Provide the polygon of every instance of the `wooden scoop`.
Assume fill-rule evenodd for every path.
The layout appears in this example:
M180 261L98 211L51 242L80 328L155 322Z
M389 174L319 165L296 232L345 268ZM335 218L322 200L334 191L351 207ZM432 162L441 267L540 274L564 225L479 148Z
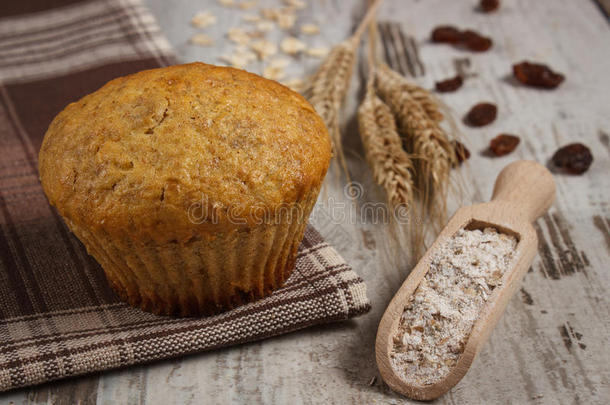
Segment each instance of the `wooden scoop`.
M531 223L546 212L555 199L555 184L551 173L540 164L530 161L517 161L504 168L496 180L491 202L461 208L455 214L397 292L382 317L376 337L376 359L382 378L393 390L413 399L422 400L430 400L441 396L457 384L466 373L504 311L509 300L516 290L522 278L529 268L537 252L537 235ZM418 286L428 270L433 253L445 239L449 238L462 228L471 229L481 229L490 226L501 232L515 236L518 242L512 262L512 267L504 274L501 285L494 289L476 321L466 342L464 350L457 363L443 379L431 385L423 386L414 386L404 382L391 366L390 358L393 342L405 305Z

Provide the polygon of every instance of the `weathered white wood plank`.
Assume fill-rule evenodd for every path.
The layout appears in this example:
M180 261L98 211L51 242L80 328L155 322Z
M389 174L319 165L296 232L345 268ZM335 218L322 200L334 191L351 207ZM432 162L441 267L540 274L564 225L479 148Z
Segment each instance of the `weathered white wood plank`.
M489 199L495 175L509 162L522 158L546 162L558 146L578 140L590 146L596 159L590 171L582 177L557 175L558 201L549 214L539 221L540 255L526 276L521 293L513 298L490 340L466 376L440 403L571 403L602 404L610 398L609 344L610 322L608 255L610 248L610 158L610 79L610 31L608 22L591 0L504 0L500 12L487 16L474 11L476 1L416 0L385 0L380 19L400 23L403 31L415 38L427 74L417 79L426 87L455 74L455 59L468 58L475 76L456 93L441 96L451 108L473 156L464 169L464 204ZM121 403L405 403L403 398L390 392L377 377L374 355L374 342L377 324L390 298L408 273L403 257L388 250L388 234L383 226L367 223L333 223L321 204L312 221L366 281L373 308L367 316L341 324L322 326L276 338L176 360L102 374L97 381L97 402L102 404ZM200 60L218 64L218 57L232 47L222 35L228 28L242 24L236 13L218 6L216 2L147 0L182 61ZM300 12L302 22L317 22L323 29L319 36L305 39L308 43L329 45L347 37L364 1L312 0L309 8ZM362 201L382 201L383 195L374 185L365 164L353 117L359 91L356 80L347 102L345 141L352 178L365 186ZM479 30L493 37L494 47L489 53L475 54L427 42L432 27L448 23ZM543 62L568 76L565 83L556 91L539 91L517 86L510 77L511 65L526 58ZM194 12L209 9L219 16L219 24L205 30L217 40L217 46L203 49L186 43L195 30L188 23ZM461 125L462 116L474 103L485 100L497 103L500 117L492 125L477 130ZM520 134L523 144L510 156L492 159L481 155L489 140L500 132ZM20 403L53 401L47 386L8 394L2 400ZM289 78L312 73L318 61L302 57L291 64ZM344 192L331 173L323 197L345 202ZM67 383L62 399L74 398L79 382ZM265 0L258 3L271 6L279 1ZM254 64L251 70L260 72L261 66Z

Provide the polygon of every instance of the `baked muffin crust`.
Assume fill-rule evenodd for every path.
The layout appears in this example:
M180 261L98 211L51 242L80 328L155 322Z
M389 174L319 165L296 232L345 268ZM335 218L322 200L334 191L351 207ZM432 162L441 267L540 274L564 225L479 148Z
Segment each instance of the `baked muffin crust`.
M260 217L251 215L253 207L271 215L283 206L301 202L310 190L319 188L328 167L331 152L327 131L321 119L305 99L280 84L237 69L194 63L141 72L113 80L97 91L66 107L53 121L46 134L39 156L39 168L42 185L51 203L72 225L93 230L98 229L111 236L128 236L137 240L151 240L157 243L186 242L195 237L213 238L216 233L234 229L236 225L248 228Z

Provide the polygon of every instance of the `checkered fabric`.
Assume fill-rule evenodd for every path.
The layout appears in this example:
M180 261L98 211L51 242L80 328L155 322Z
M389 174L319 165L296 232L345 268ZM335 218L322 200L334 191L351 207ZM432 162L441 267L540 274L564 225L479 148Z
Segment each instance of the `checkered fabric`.
M55 115L67 104L98 88L110 79L145 69L175 64L171 48L148 10L137 0L55 0L1 1L0 17L0 391L86 373L184 355L265 338L322 323L342 320L365 313L370 309L364 283L312 227L308 228L299 251L295 270L283 288L266 298L219 315L205 318L176 318L156 316L130 307L119 300L108 285L101 268L72 234L46 200L37 176L37 154L47 127Z

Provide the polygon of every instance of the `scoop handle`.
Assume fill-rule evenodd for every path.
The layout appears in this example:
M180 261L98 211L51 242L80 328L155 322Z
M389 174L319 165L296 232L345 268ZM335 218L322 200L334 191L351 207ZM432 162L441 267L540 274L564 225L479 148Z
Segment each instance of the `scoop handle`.
M499 174L496 180L491 201L500 201L511 204L517 213L525 218L530 222L533 222L547 211L555 199L556 187L552 174L545 167L538 163L531 161L521 160L512 163L505 167Z

